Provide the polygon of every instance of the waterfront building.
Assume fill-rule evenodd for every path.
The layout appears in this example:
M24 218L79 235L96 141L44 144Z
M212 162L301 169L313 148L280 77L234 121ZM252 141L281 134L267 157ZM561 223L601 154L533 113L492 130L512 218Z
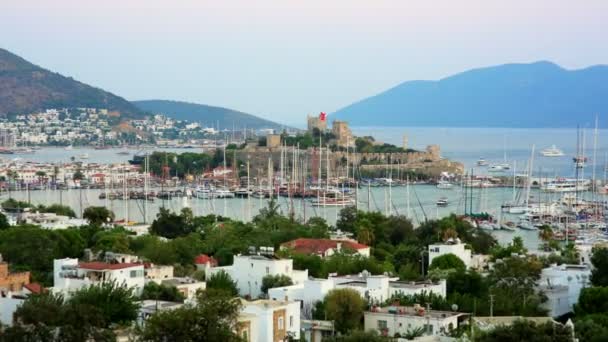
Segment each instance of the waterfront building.
M313 255L317 255L323 258L328 257L336 253L339 253L344 251L356 253L364 257L370 257L370 247L366 245L351 241L324 239L300 238L281 244L281 250L291 250L296 253Z
M575 305L577 304L580 293L583 288L590 286L591 269L586 265L567 265L565 264L559 265L554 264L542 270L539 282L539 289L549 298L545 304L552 317L557 317L573 311Z
M383 336L393 336L398 333L402 335L414 329L423 328L427 335L437 335L445 333L458 328L459 322L467 316L467 314L458 312L433 310L426 309L418 305L412 307L400 306L378 307L373 307L368 311L364 312L364 329L367 331L376 331Z
M124 285L130 288L133 288L136 294L141 294L145 283L144 270L144 265L140 263L118 263L96 262L79 262L78 259L68 258L64 259L55 259L53 264L54 268L54 285L51 291L67 294L74 292L91 285L99 285L105 282L114 281L119 285Z
M433 244L428 246L428 267L432 264L433 259L440 256L448 254L453 254L462 260L467 268L471 267L472 259L471 254L471 250L466 248L466 244L462 243L460 239L456 238L457 239L448 239L446 242L442 243Z
M207 278L224 270L237 284L240 296L246 296L250 298L259 298L262 294L261 288L263 277L270 275L284 275L289 277L295 285L304 282L308 277L308 271L293 270L293 261L290 259L286 259L275 257L272 252L267 254L245 255L236 255L232 265L228 266L210 268Z
M398 277L390 277L386 275L370 275L365 271L360 274L343 276L331 275L328 279L310 278L305 280L301 283L288 286L269 289L268 294L269 298L277 300L283 298L287 298L300 301L303 308L309 309L313 307L315 302L322 301L327 294L332 290L337 289L351 289L359 293L361 297L371 304L379 304L384 302L397 295L413 295L426 293L427 294L432 293L444 297L446 296L446 280L441 280L435 284L429 281L419 282L410 282L398 281Z
M290 338L298 341L300 337L300 307L299 302L286 299L277 301L269 300L262 300L250 301L242 300L242 307L238 325L238 333L244 340L254 342L277 342L284 341Z

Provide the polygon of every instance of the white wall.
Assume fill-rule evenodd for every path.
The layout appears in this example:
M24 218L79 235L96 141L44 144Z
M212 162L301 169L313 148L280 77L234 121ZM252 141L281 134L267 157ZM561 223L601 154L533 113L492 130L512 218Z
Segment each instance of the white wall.
M447 254L453 254L460 258L468 269L471 265L471 250L465 248L465 244L461 243L456 243L454 244L437 244L429 245L428 249L429 255L429 267L431 264L433 259L440 256Z

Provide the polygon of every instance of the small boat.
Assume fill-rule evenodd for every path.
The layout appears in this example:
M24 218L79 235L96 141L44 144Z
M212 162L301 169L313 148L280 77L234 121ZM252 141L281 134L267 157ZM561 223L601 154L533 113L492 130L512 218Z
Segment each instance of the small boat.
M478 223L478 228L484 230L491 230L489 231L495 230L495 225L491 222L487 221L483 221Z
M454 184L449 182L445 180L439 180L436 187L439 189L450 190L448 189L453 189L454 185Z
M235 196L234 192L224 189L218 189L214 192L214 196L217 198L234 198Z
M120 151L116 153L119 155L129 155L130 153L129 151L123 150L125 151Z
M537 226L536 228L530 221L525 220L521 220L517 225L520 229L527 230L537 230Z
M505 222L504 222L500 225L500 229L512 232L516 231L516 229L517 225L513 222L509 221Z
M69 145L65 147L64 150L69 151L73 150L73 146L71 145Z
M541 150L541 155L547 157L559 157L564 156L564 155L563 151L557 148L556 145L552 145L551 147Z
M479 158L481 159L478 159L477 164L479 166L487 166L489 165L487 161L483 158Z
M88 153L84 153L78 156L80 157L78 158L83 159L87 159L89 158L89 154Z
M437 200L436 205L439 207L447 207L449 203L447 198L446 197L442 197Z
M322 198L312 200L312 205L315 206L351 206L355 204L354 200L350 198L344 197L345 198L324 197L320 197Z

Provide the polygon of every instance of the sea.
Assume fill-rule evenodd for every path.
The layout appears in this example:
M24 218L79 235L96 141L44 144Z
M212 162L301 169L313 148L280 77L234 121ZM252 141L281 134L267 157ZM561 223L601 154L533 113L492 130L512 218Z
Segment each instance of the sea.
M533 175L572 177L576 174L572 158L576 154L577 145L584 146L584 150L589 159L588 165L582 172L583 177L590 178L594 166L597 179L605 179L605 167L608 150L608 130L598 130L596 135L592 129L584 129L584 141L577 141L577 129L462 128L420 127L352 127L355 136L373 136L376 140L401 146L406 135L409 148L424 150L428 144L440 144L442 157L464 163L466 170L472 170L476 175L487 174L487 168L477 166L477 160L482 157L491 164L507 162L516 168L515 173L523 173L529 162L534 148ZM91 189L87 190L72 189L68 190L13 191L10 196L37 204L61 203L72 206L78 214L87 206L105 205L115 212L117 219L151 223L162 206L178 212L185 207L191 208L195 215L216 214L248 221L269 203L266 199L189 199L177 198L166 200L157 199L153 202L113 200L98 199L102 190ZM406 186L370 188L360 188L357 206L363 210L375 210L390 214L407 216L417 225L429 219L464 213L464 193L459 187L449 190L441 190L432 185L418 185ZM91 148L75 148L69 151L58 147L41 148L33 154L4 155L4 159L11 160L45 162L70 162L74 159L92 163L116 163L125 162L141 150L129 149L130 155L117 154L125 149L96 150ZM473 210L500 216L500 205L516 196L517 189L505 188L476 189L473 193ZM301 219L319 216L334 224L342 207L313 207L311 202L295 199L279 198L280 209L286 214L293 211L296 217ZM516 230L516 232L494 231L493 235L502 243L506 243L521 235L527 248L537 249L540 242L535 231ZM565 153L564 157L541 157L540 150L555 145ZM436 202L441 196L448 199L448 207L437 207ZM549 195L534 190L531 196L549 200ZM199 149L157 149L175 152L197 152ZM89 159L78 159L82 154L88 154ZM504 175L513 175L513 169ZM0 197L6 198L9 194L3 193ZM507 217L515 221L518 217Z

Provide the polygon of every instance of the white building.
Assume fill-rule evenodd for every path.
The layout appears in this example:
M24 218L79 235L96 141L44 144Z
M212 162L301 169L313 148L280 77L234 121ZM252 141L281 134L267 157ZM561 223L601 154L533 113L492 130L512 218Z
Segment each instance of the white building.
M248 301L242 300L241 318L239 320L239 333L246 341L257 342L277 342L286 340L288 336L298 340L300 337L300 306L298 301L280 301L266 300Z
M555 265L555 264L542 270L539 282L539 289L543 291L548 297L547 307L550 311L550 316L557 317L572 311L578 300L581 290L585 287L590 286L591 269L586 265Z
M331 276L327 279L319 279L313 278L307 279L301 283L288 286L269 289L268 293L270 299L282 299L287 298L300 301L303 309L307 312L318 301L322 301L329 292L334 289L343 289L348 288L356 291L369 303L379 304L384 302L396 295L412 295L426 293L434 293L443 297L446 297L446 281L442 279L439 283L421 282L405 282L397 281L398 278L392 278L386 275L369 275L364 272L362 274L351 276Z
M364 330L369 331L374 330L384 336L393 336L397 333L402 335L414 329L423 328L430 335L435 335L458 328L459 318L467 314L456 312L432 310L427 310L419 306L410 307L400 306L392 306L381 308L373 306L371 310L364 313Z
M172 286L176 287L179 292L187 299L193 299L199 290L205 290L206 286L205 282L198 281L192 278L184 277L173 277L173 278L162 280L161 284L167 286Z
M119 285L124 285L130 288L134 288L136 294L140 294L143 289L145 281L143 264L135 263L120 263L90 262L79 262L78 259L67 258L65 259L54 259L54 286L51 291L68 294L90 285L97 285L109 281L114 281Z
M262 283L262 279L266 276L285 275L291 278L292 282L295 284L303 283L308 277L308 270L301 271L293 269L293 261L290 259L283 259L272 256L264 255L235 255L232 266L216 267L210 268L207 277L211 276L222 271L227 272L230 277L236 282L241 296L248 296L251 298L258 298L262 293L261 289Z
M466 248L465 249L465 244L460 241L460 239L456 239L454 240L450 239L444 243L433 244L428 246L429 264L430 267L434 258L444 255L449 254L453 254L460 258L464 263L467 268L471 267L471 250Z

